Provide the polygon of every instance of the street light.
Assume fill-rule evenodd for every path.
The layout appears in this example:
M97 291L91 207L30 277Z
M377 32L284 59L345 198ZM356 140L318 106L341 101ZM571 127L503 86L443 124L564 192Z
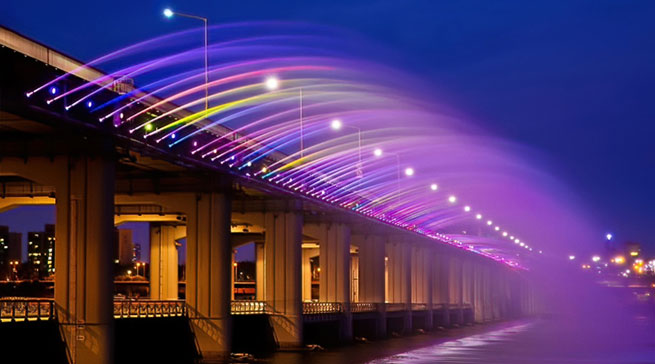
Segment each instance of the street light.
M430 185L430 187L432 191L437 191L438 189L438 185L434 183Z
M454 204L457 200L456 196L452 195L448 197L448 200L449 202Z
M405 175L409 177L409 176L413 176L414 174L414 169L411 167L407 167L405 170Z
M208 105L208 19L204 17L177 12L176 12L169 8L163 9L163 14L166 18L170 19L175 15L182 17L199 20L203 21L204 25L204 52L205 84L205 118L207 117Z
M357 171L358 177L362 177L362 133L361 128L355 126L349 125L344 126L341 120L336 118L331 121L330 126L333 130L338 131L345 127L357 130L358 136L358 162ZM379 153L381 156L382 152L379 148L373 153L378 156L376 152L379 150Z
M303 110L304 102L303 95L303 91L302 86L299 90L299 117L300 149L300 158L302 159L304 156L304 139ZM265 83L268 90L271 91L277 90L279 87L279 81L276 77L271 76L266 79Z

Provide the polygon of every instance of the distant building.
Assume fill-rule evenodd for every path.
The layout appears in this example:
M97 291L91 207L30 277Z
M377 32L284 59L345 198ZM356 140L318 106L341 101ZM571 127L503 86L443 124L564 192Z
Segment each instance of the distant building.
M124 265L129 265L133 263L134 251L134 245L132 239L133 234L131 229L118 229L117 250L117 259L119 264Z
M7 226L0 226L0 279L5 279L6 275L10 272L9 263L9 230Z
M133 254L133 261L141 261L141 244L139 243L134 243Z
M23 258L22 259L23 250L22 237L22 233L13 232L9 232L9 249L8 247L9 255L9 261L15 261L22 262Z
M51 224L47 224L45 227L45 231L39 232L28 232L28 243L27 247L28 255L28 263L33 270L32 275L35 278L44 278L54 274L55 272L55 226Z

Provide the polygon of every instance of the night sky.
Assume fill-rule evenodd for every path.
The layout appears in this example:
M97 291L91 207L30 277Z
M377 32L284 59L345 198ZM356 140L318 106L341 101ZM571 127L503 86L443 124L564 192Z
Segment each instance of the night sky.
M189 1L26 1L8 0L0 4L0 24L6 26L84 61L139 41L198 25L190 20L165 21L160 13L167 5L179 11L207 16L213 24L251 20L276 20L303 21L328 25L355 32L395 53L394 65L409 72L421 75L438 90L441 100L489 132L535 149L545 157L549 171L570 187L584 203L584 207L606 230L598 231L599 238L611 230L620 241L637 240L655 250L655 208L655 153L653 149L655 105L655 1L487 1L384 0L376 1L331 0L327 1L255 0ZM46 219L53 214L46 209L34 209L34 217ZM0 216L0 224L14 224L16 213Z

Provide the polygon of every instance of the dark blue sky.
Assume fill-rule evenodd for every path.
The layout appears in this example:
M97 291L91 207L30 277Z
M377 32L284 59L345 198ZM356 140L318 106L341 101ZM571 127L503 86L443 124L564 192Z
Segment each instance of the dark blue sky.
M196 25L192 20L164 21L161 15L162 8L170 6L180 11L208 16L213 24L250 20L282 20L305 21L333 26L356 32L397 53L396 64L413 73L420 74L438 90L442 100L488 130L503 137L535 148L550 159L549 168L578 194L602 225L622 240L633 239L654 246L655 219L655 151L653 147L655 106L655 1L553 1L469 1L403 0L355 1L351 0L309 1L276 0L166 1L27 1L7 0L0 5L0 23L82 60L87 60L138 41Z

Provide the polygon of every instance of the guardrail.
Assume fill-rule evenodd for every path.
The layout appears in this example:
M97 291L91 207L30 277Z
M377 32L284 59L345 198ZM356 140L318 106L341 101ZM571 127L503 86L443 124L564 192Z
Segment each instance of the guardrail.
M386 311L389 312L406 311L410 309L410 305L405 303L386 303Z
M132 318L144 318L167 317L178 317L187 316L187 307L185 302L180 300L115 300L113 306L113 314L115 319Z
M411 310L414 311L424 311L428 310L428 305L425 303L412 303L411 306Z
M239 300L231 301L231 314L234 315L259 314L271 314L273 311L267 303L262 301Z
M14 322L29 321L52 320L56 319L56 312L53 299L41 299L35 298L31 299L17 298L3 298L0 302L0 322Z
M372 303L354 302L356 303L351 303L351 312L354 313L377 312L378 310L378 304L376 303Z
M340 313L344 312L343 305L337 302L303 302L303 314L307 315L324 314L331 314Z

